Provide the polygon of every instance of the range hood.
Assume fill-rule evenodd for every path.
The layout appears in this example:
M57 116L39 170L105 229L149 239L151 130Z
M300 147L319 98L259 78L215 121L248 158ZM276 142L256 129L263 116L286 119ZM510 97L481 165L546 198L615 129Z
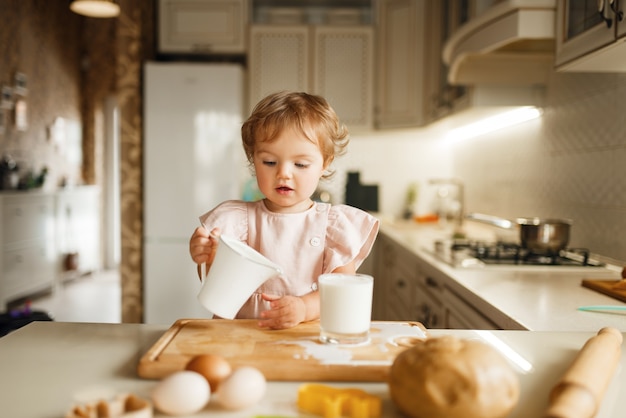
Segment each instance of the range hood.
M459 28L444 45L443 60L449 67L448 82L453 85L471 85L482 84L505 85L525 85L546 84L548 76L554 66L555 32L555 14L556 0L505 0L490 7L481 14Z

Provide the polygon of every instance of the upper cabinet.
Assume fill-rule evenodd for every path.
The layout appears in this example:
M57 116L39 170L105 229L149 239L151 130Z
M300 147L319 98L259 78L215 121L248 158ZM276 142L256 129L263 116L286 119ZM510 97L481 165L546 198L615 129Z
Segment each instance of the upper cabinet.
M616 0L602 0L585 2L570 0L559 0L557 10L556 62L557 70L561 71L596 72L626 72L626 22L624 18L624 3Z
M467 90L464 86L457 86L449 84L447 76L450 68L442 61L441 52L445 42L457 28L468 20L470 0L441 0L437 1L417 0L380 0L378 4L377 41L377 66L376 127L383 128L419 127L446 116L466 94Z
M443 0L435 2L428 2L429 7L426 12L430 20L428 28L430 47L427 50L427 60L428 64L427 75L427 85L431 87L426 89L429 111L429 121L435 121L456 112L461 108L465 108L469 91L466 86L450 82L449 76L450 72L450 65L442 59L442 51L445 45L457 30L469 21L471 15L470 0Z
M373 98L373 28L368 25L273 25L252 25L250 29L249 76L249 106L252 107L267 94L282 90L304 91L325 97L351 131L368 130L372 128Z
M248 21L248 0L159 0L158 19L158 52L163 53L193 53L206 54L210 53L227 54L243 54L246 50L246 29Z
M250 49L248 57L249 77L249 106L251 110L263 97L270 93L282 90L305 91L309 90L310 46L310 35L308 26L293 26L253 25L250 29Z
M449 67L447 78L450 83L461 85L491 84L510 85L523 85L546 84L548 77L554 66L555 10L556 0L507 0L495 2L482 10L475 11L472 16L452 33L443 48L443 60Z
M421 126L428 122L429 107L426 78L427 36L427 25L429 21L426 15L426 0L380 0L378 4L377 49L377 82L375 119L376 127L382 129Z
M371 26L340 27L328 26L314 27L313 48L313 75L312 91L326 98L334 108L343 122L352 130L368 130L372 128L373 110L373 78L374 48L373 30Z
M503 0L499 1L453 0L427 2L427 29L428 42L426 52L426 86L424 90L429 122L444 120L442 126L448 129L499 113L508 108L523 106L543 106L545 85L554 64L554 36L555 0Z

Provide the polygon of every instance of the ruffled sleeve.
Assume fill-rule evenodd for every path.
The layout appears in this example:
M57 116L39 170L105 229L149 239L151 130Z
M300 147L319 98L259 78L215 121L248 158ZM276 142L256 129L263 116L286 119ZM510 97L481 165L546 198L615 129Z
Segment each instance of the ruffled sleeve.
M357 269L369 254L376 238L379 228L379 220L362 210L346 205L332 205L328 214L328 222L326 234L326 245L324 261L324 272L331 272L337 268L344 266L353 261Z
M230 200L221 203L215 208L199 217L201 223L205 225L210 230L216 227L220 228L221 233L246 242L248 237L248 225L247 202L236 200Z

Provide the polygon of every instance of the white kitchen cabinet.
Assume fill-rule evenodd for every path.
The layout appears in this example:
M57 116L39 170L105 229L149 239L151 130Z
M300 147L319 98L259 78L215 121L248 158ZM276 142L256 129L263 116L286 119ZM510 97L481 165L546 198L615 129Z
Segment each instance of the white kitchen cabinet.
M24 192L26 193L4 194L0 197L1 222L0 227L0 240L2 247L0 286L0 309L3 309L7 302L42 290L52 285L55 275L56 258L54 238L55 231L54 212L54 199L52 195L38 192Z
M343 123L353 130L360 129L368 130L372 127L373 104L373 29L369 26L344 27L326 26L314 27L313 66L314 64L312 91L326 98L334 108Z
M352 130L368 130L372 127L373 89L373 29L369 26L311 26L253 25L250 30L249 75L249 104L250 108L268 94L283 90L303 91L320 95L326 98L338 114L341 120Z
M283 90L302 91L310 91L309 77L310 57L309 47L310 43L309 36L309 28L305 26L275 26L253 25L250 29L250 49L248 57L249 73L249 104L250 110L264 97L271 93Z
M8 303L50 288L54 285L55 281L64 277L64 258L67 253L74 252L79 253L79 263L80 273L101 269L100 196L97 186L85 186L54 192L33 191L2 193L0 197L0 245L2 252L0 259L0 311Z
M162 53L204 53L243 54L246 50L246 31L248 19L248 0L159 0L158 19L158 50Z
M100 222L101 205L99 188L95 186L85 186L77 188L62 190L56 194L56 206L55 210L57 251L59 261L58 270L61 274L65 271L64 263L66 255L74 253L78 255L78 267L77 272L84 273L100 270L102 266L102 236Z
M626 72L626 22L624 18L624 3L616 0L600 0L596 2L583 2L571 0L559 0L557 6L556 57L555 62L558 71L586 72Z
M428 45L431 41L427 29L431 26L426 12L429 8L425 0L380 0L378 4L378 24L376 32L377 50L377 80L375 121L376 127L381 129L422 126L428 123L429 87L426 83L426 71L430 65L426 59Z

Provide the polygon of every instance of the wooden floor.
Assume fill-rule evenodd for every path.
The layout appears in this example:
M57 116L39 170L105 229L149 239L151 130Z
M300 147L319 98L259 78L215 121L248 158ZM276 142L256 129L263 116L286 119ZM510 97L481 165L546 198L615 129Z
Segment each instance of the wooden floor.
M90 274L56 285L49 294L35 298L31 300L31 309L47 312L55 321L68 322L121 323L121 292L119 272L115 270L108 270Z

